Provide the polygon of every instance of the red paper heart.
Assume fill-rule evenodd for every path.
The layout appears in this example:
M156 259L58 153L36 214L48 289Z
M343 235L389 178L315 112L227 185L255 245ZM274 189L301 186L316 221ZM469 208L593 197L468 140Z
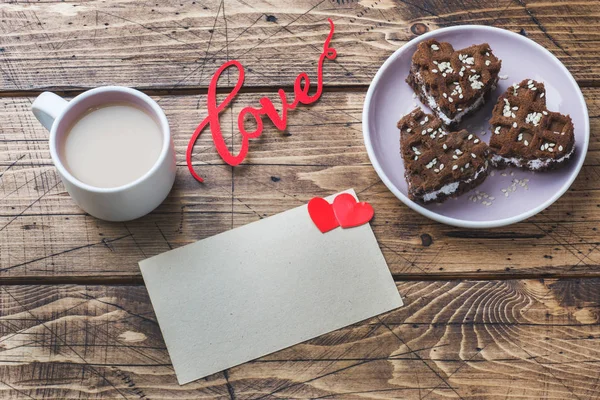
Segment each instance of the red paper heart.
M338 227L339 225L334 213L333 206L330 204L323 198L315 197L309 201L308 206L308 211L311 218L319 230L323 233L327 232Z
M349 228L358 226L366 223L370 221L374 215L374 211L371 205L365 202L357 202L355 198L350 194L346 193L342 193L335 198L333 204L333 210L336 218L342 228Z

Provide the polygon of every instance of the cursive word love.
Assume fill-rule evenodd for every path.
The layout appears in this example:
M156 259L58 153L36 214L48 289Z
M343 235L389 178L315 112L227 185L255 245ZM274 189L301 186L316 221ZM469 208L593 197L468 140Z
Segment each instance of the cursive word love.
M281 115L279 115L272 102L268 97L262 97L259 101L261 107L257 108L248 106L242 109L238 115L238 128L242 138L241 148L237 154L233 154L229 151L222 134L219 118L220 113L224 110L237 94L243 85L245 74L244 67L236 60L232 60L225 63L215 72L208 87L207 100L207 107L208 115L196 128L188 144L186 152L186 160L189 171L196 180L203 182L202 178L195 172L191 160L193 148L198 138L204 129L209 126L212 134L212 138L218 153L225 162L232 166L239 165L247 155L249 148L249 140L261 136L263 129L262 115L266 115L279 130L284 130L287 125L287 112L296 108L298 104L308 105L318 100L322 94L323 86L323 65L325 58L332 60L336 58L337 54L334 48L328 47L334 32L334 25L331 19L327 19L330 25L330 31L323 45L323 50L320 55L317 70L317 86L316 91L313 95L309 95L310 85L310 79L304 71L297 76L293 86L294 98L291 103L287 103L287 95L283 89L278 89L278 94L282 103ZM229 67L235 67L238 71L238 79L236 85L223 101L217 105L216 96L217 83L222 73ZM245 129L245 117L250 114L256 122L256 128L251 131Z

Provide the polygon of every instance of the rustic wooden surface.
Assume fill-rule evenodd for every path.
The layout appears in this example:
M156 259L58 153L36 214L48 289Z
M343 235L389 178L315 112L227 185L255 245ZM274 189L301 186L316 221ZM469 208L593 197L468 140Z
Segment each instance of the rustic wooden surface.
M78 285L6 286L0 293L3 315L0 319L1 350L0 371L0 395L28 398L58 399L88 397L114 398L183 399L263 399L272 398L315 399L480 398L484 396L503 398L524 398L587 399L597 396L600 379L599 306L600 279L539 280L398 282L398 290L403 294L406 305L395 311L331 333L290 348L181 387L177 383L144 286L84 286Z
M335 68L327 68L325 82L330 85L369 84L372 76L391 52L419 33L456 24L486 24L523 32L550 50L567 65L579 81L598 83L600 69L595 53L600 49L596 37L600 23L597 0L544 1L540 0L397 1L389 0L289 0L276 5L264 0L145 1L133 0L105 1L95 0L80 2L46 2L13 4L3 7L2 18L4 90L10 92L23 90L88 88L103 84L122 84L148 89L197 88L206 86L215 68L228 59L237 59L254 72L247 75L247 84L254 86L289 85L300 70L314 70L314 50L320 47L328 32L327 17L334 17L337 31L335 45L339 53Z
M0 398L19 399L112 398L172 398L248 399L519 398L592 399L600 393L600 236L597 231L600 219L600 40L600 4L597 0L559 1L491 0L440 1L344 0L298 0L274 4L261 0L147 1L109 1L0 3L0 284ZM400 203L379 180L369 162L361 136L362 101L371 78L385 58L406 41L429 30L463 23L494 25L527 35L550 50L569 68L581 86L590 111L591 141L585 165L573 186L560 200L537 216L510 227L479 231L447 227L424 218ZM407 306L185 386L178 386L136 262L141 259L301 205L314 196L328 194L352 187L377 210L372 226ZM146 90L161 104L170 120L179 162L177 182L169 198L153 213L137 221L117 223L100 222L81 211L69 198L51 163L46 133L28 110L33 99L41 90L54 89L68 97L102 84L128 85ZM289 87L302 69L314 75L316 55L327 32L327 16L337 24L333 43L339 58L325 65L325 94L316 105L290 113L289 128L282 134L266 123L263 137L252 142L250 155L242 166L232 169L219 159L207 134L197 144L193 164L208 181L200 187L186 171L183 154L190 134L205 114L206 86L215 68L227 59L238 58L248 70L243 92L221 119L226 121L263 95L273 95L279 86ZM222 126L233 147L239 144L228 123Z

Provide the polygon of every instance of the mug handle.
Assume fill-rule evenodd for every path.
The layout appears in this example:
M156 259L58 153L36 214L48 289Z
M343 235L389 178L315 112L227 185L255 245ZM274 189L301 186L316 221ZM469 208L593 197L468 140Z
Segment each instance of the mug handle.
M51 92L43 92L36 98L31 107L33 113L40 123L49 131L50 131L55 120L58 116L67 106L68 102L59 96Z

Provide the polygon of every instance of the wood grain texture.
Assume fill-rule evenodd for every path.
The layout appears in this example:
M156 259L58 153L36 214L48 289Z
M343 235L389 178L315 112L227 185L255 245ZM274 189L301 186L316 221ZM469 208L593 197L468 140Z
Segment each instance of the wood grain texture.
M200 186L187 172L183 156L188 139L195 126L204 116L205 95L167 96L155 97L164 108L171 123L180 167L174 189L168 199L150 216L124 224L99 221L84 214L68 196L51 163L45 131L29 111L30 97L0 98L0 120L4 121L0 135L0 278L5 279L32 278L135 277L139 280L139 260L304 204L313 196L323 196L353 187L362 199L372 203L376 211L372 226L393 274L399 278L430 279L449 277L550 276L598 276L599 271L600 171L598 136L600 132L600 89L590 88L584 90L592 118L592 138L586 164L573 186L559 201L536 217L509 227L475 232L446 226L430 221L400 203L383 185L370 164L363 144L360 118L364 93L358 92L329 92L315 106L299 108L291 114L287 132L279 132L269 122L261 139L253 140L246 164L233 169L223 163L216 153L209 134L202 135L195 151L194 163L207 182ZM239 147L239 136L232 134L231 118L243 106L256 103L265 93L242 94L221 119L227 142Z
M597 394L600 374L600 283L598 279L568 280L457 281L409 282L397 283L406 304L403 308L345 328L181 387L177 383L145 289L141 286L3 286L0 291L0 398L64 399L71 398L122 399L276 399L372 399L507 398L588 399Z
M215 68L229 59L239 59L247 69L246 87L289 85L301 70L316 76L315 63L329 28L326 19L332 17L337 26L333 44L339 53L335 63L328 62L325 68L325 84L330 85L367 85L383 61L395 50L419 34L442 27L464 24L480 24L496 26L525 34L551 51L564 63L581 83L597 85L600 72L597 33L600 23L600 3L595 0L559 1L525 0L463 1L321 0L288 1L276 6L265 0L191 1L187 0L151 1L123 0L107 2L97 0L76 3L51 1L26 4L15 2L0 4L0 58L2 65L0 76L0 92L49 89L68 90L112 84L164 90L206 87Z
M0 6L0 284L0 398L5 399L397 399L470 399L495 398L594 399L600 390L600 235L600 80L599 53L600 3L596 0L494 0L484 1L300 0L276 3L260 0L139 1L135 0L63 2L51 0L40 2L3 2ZM509 227L478 232L435 224L404 206L382 184L370 164L362 140L361 115L365 89L384 59L407 41L427 31L459 24L485 24L520 32L547 48L567 66L584 89L591 119L591 143L584 167L571 189L551 207L529 220ZM376 211L372 226L406 305L402 308L184 386L178 385L137 264L139 260L307 203L310 198L354 187L361 198L372 203ZM179 163L175 187L165 203L147 217L127 223L109 223L87 216L70 199L51 164L46 133L29 111L34 93L49 89L71 94L107 83L147 89L164 108L171 123ZM245 91L220 118L230 148L239 148L239 137L232 132L238 109L291 84L301 70L315 77L315 62L328 30L327 17L334 18L337 59L324 65L325 92L318 104L291 112L287 131L278 133L269 122L262 137L253 141L245 165L232 169L218 157L208 134L201 137L192 159L207 183L200 185L187 173L183 157L189 135L205 114L205 90L214 69L228 59L238 59L246 68ZM219 86L232 86L234 77L224 75Z

